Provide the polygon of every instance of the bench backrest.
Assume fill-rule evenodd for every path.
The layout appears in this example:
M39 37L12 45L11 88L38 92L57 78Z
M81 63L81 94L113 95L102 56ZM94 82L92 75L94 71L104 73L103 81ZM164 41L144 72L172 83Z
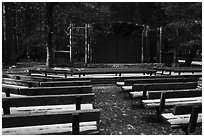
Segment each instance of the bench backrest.
M58 81L44 82L40 82L40 86L43 87L50 87L65 86L78 86L87 85L91 85L91 80L80 80L76 81Z
M145 91L146 89L146 91L161 90L169 90L184 89L192 89L197 87L197 82L180 82L176 83L155 83L139 84L134 84L132 88L134 90L141 90Z
M198 77L177 77L179 78L174 77L170 78L166 77L160 77L156 78L152 78L136 79L129 79L125 80L125 85L130 85L144 83L165 83L180 82L191 82L198 81Z
M19 86L35 87L49 87L64 86L78 86L87 85L91 85L91 80L86 80L70 81L56 81L40 82L33 81L23 80L19 80L7 78L3 78L2 81L3 84L20 85Z
M21 75L7 74L5 75L4 73L3 78L7 78L19 80L30 81L42 82L57 81L69 81L84 80L90 80L90 78L83 78L85 77L81 78L69 78L59 77L55 76L57 77L47 76L48 77L40 76L35 76Z
M151 76L138 76L132 77L134 76L128 77L120 77L116 80L119 81L123 81L124 82L125 80L132 79L136 79L134 80L141 79L156 78L182 78L191 77L198 78L203 76L201 75L153 75Z
M147 99L159 99L161 98L161 94L164 94L165 92L165 98L178 98L191 97L202 96L202 90L200 89L184 89L182 90L169 90L153 91L148 91L147 94Z
M189 103L187 104L181 104L183 105L178 104L173 106L173 114L176 115L191 114L192 110L192 109L194 106L198 106L198 113L202 113L202 103Z
M18 86L2 84L3 93L4 92L6 92L8 97L9 93L11 93L21 95L35 96L36 95L51 95L68 94L79 94L88 93L92 93L92 86L89 85L85 86L70 86L54 87L37 87L31 88L23 87L19 88Z

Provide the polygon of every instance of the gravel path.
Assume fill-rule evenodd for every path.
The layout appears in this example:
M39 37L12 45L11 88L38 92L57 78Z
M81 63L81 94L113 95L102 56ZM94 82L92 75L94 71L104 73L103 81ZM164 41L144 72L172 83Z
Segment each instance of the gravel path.
M100 134L105 135L160 135L170 135L168 134L177 135L182 135L185 133L180 129L176 129L172 130L169 125L162 122L157 121L157 120L154 114L155 110L144 109L144 108L139 107L139 98L138 100L134 99L135 100L131 99L129 95L123 92L120 88L115 85L109 85L94 85L93 88L94 93L95 91L96 97L95 108L99 108L102 110L101 113L101 121L99 125L100 133Z

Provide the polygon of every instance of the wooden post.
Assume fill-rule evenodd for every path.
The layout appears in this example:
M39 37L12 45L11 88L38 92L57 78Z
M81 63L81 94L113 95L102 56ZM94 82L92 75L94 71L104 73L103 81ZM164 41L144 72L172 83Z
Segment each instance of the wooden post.
M202 109L198 106L194 106L193 105L192 110L189 122L188 127L188 133L187 134L195 132L196 125L198 117L199 111L199 109Z
M88 59L88 43L87 39L88 41L87 36L87 34L88 30L87 32L88 24L85 24L85 29L84 27L85 31L85 35L84 33L85 37L85 44L84 42L85 46L85 66L86 66Z
M158 28L157 29L157 62L160 63L161 63L161 43L162 37L161 39L162 35L162 27Z
M6 97L10 97L10 89L6 89L5 94L6 92Z
M159 116L164 110L165 106L166 94L165 92L161 92L160 105L158 109L157 115Z
M160 45L159 58L159 63L163 62L162 61L162 27L160 27L160 38L159 36L160 40L159 39L160 44L158 45Z
M146 99L147 97L147 86L143 86L143 95L142 99Z
M2 105L3 105L3 114L10 114L10 102L8 98L6 101L4 101Z
M70 55L70 64L72 64L72 36L73 28L73 24L70 24L69 29L69 41Z
M150 60L150 56L149 51L150 53L149 49L150 51L149 46L149 40L148 36L149 26L146 26L145 36L146 38L146 58L148 60L146 60L148 64Z
M143 27L142 34L142 41L141 54L141 63L144 63L144 37L145 31L145 27Z
M92 44L92 27L89 23L88 33L89 31L89 53L90 51L89 56L90 56L89 63L93 63L93 55L92 50L93 52L92 47L93 49Z
M79 128L80 128L79 125L79 113L73 113L72 116L72 121L73 119L72 124L72 134L74 135L78 135L80 133Z
M76 110L81 110L81 96L76 96Z

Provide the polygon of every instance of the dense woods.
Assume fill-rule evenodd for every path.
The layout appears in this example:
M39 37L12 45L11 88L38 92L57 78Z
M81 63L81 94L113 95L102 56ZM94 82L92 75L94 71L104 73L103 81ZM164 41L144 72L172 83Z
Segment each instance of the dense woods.
M2 39L3 47L2 51L3 59L3 63L8 64L13 64L21 59L30 58L35 61L46 60L46 65L49 67L53 67L53 50L65 46L66 48L69 43L68 29L71 23L82 27L85 23L110 22L129 22L137 24L150 26L154 28L159 27L163 27L163 44L168 45L168 50L174 49L177 51L185 49L186 65L190 65L192 60L198 52L201 54L202 40L202 3L150 3L122 2L124 3L116 2L113 3L109 2L102 2L104 3L96 2L83 2L77 3L73 2L61 3L63 2L53 3L43 3L45 2L38 3L31 2L27 3L15 2L2 2L3 9L2 16L3 25L2 28Z

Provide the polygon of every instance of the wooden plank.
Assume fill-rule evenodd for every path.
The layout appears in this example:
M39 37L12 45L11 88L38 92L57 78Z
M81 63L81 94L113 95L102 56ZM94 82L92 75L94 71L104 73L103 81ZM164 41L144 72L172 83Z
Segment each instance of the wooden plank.
M165 78L159 77L157 78L152 78L136 79L129 79L125 80L125 85L141 84L142 83L166 83L181 82L193 82L198 81L198 77L186 77L182 78L184 77L179 78L173 77L174 78L163 77Z
M147 94L147 99L159 99L161 97L161 93L164 92L166 93L166 98L176 98L187 97L191 97L202 96L202 90L194 89L183 89L179 90L169 90L153 91L148 91Z
M201 103L201 101L193 100L189 100L183 101L185 100L181 101L175 101L177 100L173 101L165 101L165 108L172 108L174 104L175 105L180 104L195 103ZM145 108L149 108L153 109L161 107L160 106L160 102L152 102L154 103L144 102L142 100L142 103Z
M116 85L120 87L121 86L125 86L125 83L123 82L116 82Z
M3 75L3 77L8 78L20 80L24 80L35 81L39 82L44 81L52 81L53 79L54 78L42 77L38 76L34 76L20 75L6 74L7 75Z
M188 114L191 113L193 106L199 106L200 110L199 108L199 113L203 112L202 111L202 103L188 103L184 104L181 104L183 105L179 104L173 106L173 114L176 115Z
M134 86L123 86L121 87L123 91L132 91L132 87Z
M172 128L181 127L189 123L190 118L190 114L182 115L174 115L171 113L165 113L160 115L162 116L162 119L164 119L170 123ZM197 122L198 124L202 122L202 116L201 112L198 116Z
M130 80L145 79L150 79L153 78L151 79L156 78L189 78L187 77L195 78L195 79L203 76L201 75L153 75L149 76L145 75L146 76L122 76L117 78L116 81L119 82L124 82L125 80L129 80L130 78Z
M8 98L10 97L4 98L2 100L2 107L4 107L8 101L9 103L9 107L14 107L31 106L36 106L49 105L72 104L76 104L76 99L80 97L80 102L85 104L86 103L93 103L94 101L95 96L94 93L90 93L88 94L78 94L60 95L53 95L35 96L22 97Z
M144 89L144 85L146 87L146 91L161 90L169 90L184 89L192 89L197 87L197 82L179 82L177 83L159 83L143 84L134 84L132 88L132 90L136 91L137 89L137 91L140 90L140 91Z
M100 69L96 70L89 70L73 71L72 73L73 75L77 75L81 76L79 75L94 74L114 74L118 73L116 74L127 73L146 73L151 74L156 72L155 70L143 69Z
M14 89L25 88L29 88L25 86L14 85L6 84L2 84L2 89L4 92L4 89Z
M2 131L2 135L51 135L49 134L54 135L71 135L72 129L72 123L67 123L63 124L58 124L46 125L34 126L10 128L3 128ZM96 131L97 129L97 122L93 121L89 122L80 122L80 134L85 135L87 135L87 131L88 133L93 133L90 131Z
M7 78L2 78L2 83L5 84L17 85L21 86L34 87L39 87L40 82L39 84L39 82L31 81L19 80Z
M29 71L29 75L32 75L32 73L46 73L44 74L48 73L59 74L71 74L71 71L69 70L61 70L47 69L34 69L32 70L27 70Z
M19 88L19 87L7 85L8 86L3 86L3 89L6 88L4 89L9 89L9 93L17 94L22 95L32 96L39 95L51 95L68 94L79 94L88 93L92 93L92 86L73 86L57 87L36 87L32 88L22 87ZM4 91L2 92L6 92L6 90L3 90Z
M8 78L20 80L24 80L27 81L25 80L32 81L41 82L56 81L69 81L84 80L90 80L90 78L83 78L85 77L81 78L75 78L77 77L73 78L74 77L67 78L56 76L54 77L55 76L50 77L52 76L43 77L45 76L34 75L36 76L21 75L7 74L2 76L5 78Z
M180 102L193 101L202 101L202 97L192 97L188 98L172 98L166 99L166 102ZM142 102L153 103L160 103L160 99L152 99L148 100L142 100Z
M10 110L10 114L19 114L19 115L31 113L33 114L36 113L41 113L58 112L72 111L79 110L88 110L93 109L93 104L80 104L81 109L76 109L77 104L71 104L65 105L67 104L63 104L61 105L54 105L38 106L34 106L18 107L11 107ZM5 112L4 114L6 114Z
M3 115L2 118L2 128L16 127L29 126L40 125L55 124L68 123L72 123L72 118L73 114L79 114L79 122L98 121L100 118L100 110L98 109L94 109L92 110L77 110L73 112L61 112L36 114L15 115Z
M44 82L40 82L40 86L43 87L49 87L64 86L78 86L87 85L91 85L91 80L83 80L79 81L80 80L76 81L58 81Z
M174 98L166 99L165 102L165 107L173 107L173 105L182 104L198 103L201 103L202 101L202 97L192 97L188 98ZM149 100L142 100L142 104L147 108L158 108L160 105L160 99L151 99Z

